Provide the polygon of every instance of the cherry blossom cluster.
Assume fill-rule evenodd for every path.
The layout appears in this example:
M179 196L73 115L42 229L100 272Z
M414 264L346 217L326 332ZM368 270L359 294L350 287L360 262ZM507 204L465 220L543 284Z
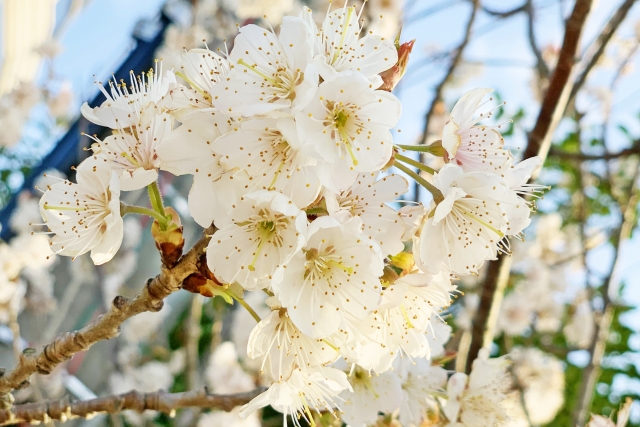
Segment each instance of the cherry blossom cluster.
M171 208L164 206L158 183L159 171L194 176L187 203L194 222L205 228L216 225L205 255L212 278L197 291L241 303L258 321L248 338L247 357L258 362L269 389L242 408L243 416L269 404L299 425L302 417L313 425L317 412L329 412L355 427L374 423L380 412L399 417L403 425L418 425L428 416L444 425L494 425L507 419L502 405L508 388L506 359L478 359L479 368L469 375L456 374L447 381L447 372L436 365L450 331L439 314L449 306L456 288L451 278L475 274L484 262L509 249L509 236L519 236L528 224L532 205L525 197L540 190L526 183L541 163L535 158L516 164L496 127L476 124L492 112L476 113L489 89L477 89L465 94L455 106L438 142L428 147L394 146L392 131L400 117L402 105L390 91L403 74L412 43L403 44L372 34L361 35L360 11L348 5L328 13L319 27L307 7L297 16L284 16L278 33L252 24L241 27L230 51L190 50L183 53L180 66L163 73L161 65L139 77L132 75L130 85L112 80L103 105L93 109L85 104L81 112L90 121L114 131L103 140L93 136L92 155L77 167L76 182L63 180L47 187L40 201L41 213L52 235L51 248L55 253L75 257L90 251L95 265L111 261L122 243L124 214L150 215L157 233L181 232L181 223ZM434 196L429 208L419 204L397 208L409 187L406 177L389 172L393 165L424 186ZM405 155L412 151L425 151L444 158L446 164L437 172ZM121 203L121 192L148 189L151 208ZM242 298L245 291L263 291L268 314L261 316ZM416 173L409 165L434 174L431 181ZM479 409L478 400L489 405Z

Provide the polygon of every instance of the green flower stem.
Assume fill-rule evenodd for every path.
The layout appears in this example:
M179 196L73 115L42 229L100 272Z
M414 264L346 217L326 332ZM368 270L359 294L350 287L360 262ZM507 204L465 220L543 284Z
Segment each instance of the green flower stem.
M404 163L408 164L417 168L432 175L433 175L437 172L434 169L427 166L413 159L404 156L396 152L395 156L396 160L402 161Z
M255 320L259 323L261 320L260 316L254 311L252 307L248 305L245 300L237 296L232 292L226 292L226 293L243 306L251 315Z
M395 145L399 148L403 150L416 152L420 152L431 153L432 151L432 147L428 145Z
M121 204L121 215L123 216L127 214L136 214L149 216L155 219L161 224L166 224L166 218L162 216L154 210L138 206L133 206Z
M154 210L158 212L162 217L166 217L166 214L162 200L162 197L158 186L157 181L155 181L147 186L150 200L152 206Z
M404 172L429 191L432 195L436 204L441 203L444 199L444 197L439 189L438 189L432 184L427 181L415 172L406 166L401 163L395 162L394 166Z

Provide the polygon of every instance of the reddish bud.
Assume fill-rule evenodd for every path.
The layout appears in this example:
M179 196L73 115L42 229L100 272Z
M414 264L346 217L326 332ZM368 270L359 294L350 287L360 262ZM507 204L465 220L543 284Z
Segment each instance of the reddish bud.
M396 42L396 46L398 54L398 61L394 66L380 74L383 80L383 85L378 89L391 92L401 80L405 73L407 68L409 57L412 51L415 41L415 40L399 44L399 33Z

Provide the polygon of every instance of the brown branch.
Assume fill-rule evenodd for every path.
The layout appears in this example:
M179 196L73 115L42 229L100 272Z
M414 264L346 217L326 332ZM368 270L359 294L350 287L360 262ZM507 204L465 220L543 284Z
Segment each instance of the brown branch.
M528 35L528 39L531 50L536 58L536 66L539 78L541 82L546 82L549 76L550 71L546 62L543 57L541 52L537 45L535 34L533 0L527 0L523 7L527 17Z
M526 3L518 7L505 11L498 11L490 9L485 6L482 6L482 11L492 16L500 18L507 18L513 16L526 10Z
M549 156L556 157L565 160L590 161L606 160L612 160L630 156L640 154L640 140L635 140L631 147L627 148L615 153L592 154L578 153L569 153L553 147L550 150Z
M637 0L625 0L623 4L616 10L602 30L598 37L590 46L592 53L586 63L583 70L577 79L571 91L569 99L570 104L586 81L588 75L603 55L608 44L617 30L628 14L628 13Z
M535 126L529 135L527 147L523 155L523 159L539 156L546 159L550 146L552 136L566 108L573 85L571 78L579 43L586 20L594 0L577 0L566 25L565 35L557 63L541 106Z
M118 413L124 410L134 410L141 413L147 410L159 411L173 416L177 409L190 407L218 409L229 411L236 407L247 403L265 390L259 388L249 392L227 395L209 394L206 389L179 393L169 393L162 391L147 393L132 391L124 394L101 397L85 401L70 402L68 398L57 400L17 405L10 409L0 410L0 426L22 423L36 423L57 420L64 422L77 418L91 418L100 413L111 414Z
M120 334L120 325L126 320L140 313L149 311L156 312L162 309L164 299L172 293L179 290L184 279L198 269L196 263L199 255L203 252L214 229L210 227L185 256L181 258L174 267L168 268L163 266L160 274L147 282L141 293L132 299L118 296L114 299L110 308L106 313L79 330L62 334L48 344L38 353L33 349L28 349L24 351L14 369L0 378L0 394L6 394L15 389L28 385L28 379L33 373L48 374L58 365L68 360L76 353L88 350L95 343L113 338Z
M575 57L582 32L592 5L593 0L577 0L566 25L565 35L557 64L552 76L535 125L529 136L528 144L522 159L538 156L545 160L549 150L552 136L564 112L572 86L571 76L575 61ZM473 321L472 332L472 338L466 362L466 371L470 373L473 360L477 358L480 349L492 343L495 323L509 276L510 263L505 256L501 256L498 260L490 262L482 287L481 301Z

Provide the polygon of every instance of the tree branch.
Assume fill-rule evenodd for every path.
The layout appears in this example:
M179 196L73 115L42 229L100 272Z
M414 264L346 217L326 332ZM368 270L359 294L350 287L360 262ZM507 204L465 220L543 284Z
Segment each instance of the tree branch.
M22 423L36 423L57 420L64 422L77 418L85 418L89 419L98 414L103 413L115 414L125 410L134 410L141 413L147 410L153 410L173 415L177 409L190 407L203 408L214 408L229 411L236 407L247 403L265 390L260 388L249 392L227 395L209 394L206 389L179 393L168 393L162 390L150 393L144 393L133 391L124 394L101 397L85 401L70 402L68 398L52 401L48 401L18 405L10 409L0 410L0 426Z
M549 78L550 71L547 64L542 55L537 45L535 34L534 17L534 9L532 0L527 0L523 8L527 15L528 37L530 47L536 59L536 67L540 81L545 81Z
M626 17L631 8L637 0L625 0L623 4L618 8L604 27L598 37L590 46L590 50L593 52L587 60L583 70L577 79L571 91L569 99L569 104L573 101L578 92L582 87L591 71L603 55L608 44L619 27Z
M572 86L571 77L577 50L582 32L592 5L593 0L577 0L573 10L567 22L563 43L558 61L547 90L535 126L529 135L528 144L522 159L540 156L544 162L549 151L552 136L564 112ZM501 256L495 261L491 261L481 289L481 301L473 321L472 338L466 361L466 371L470 372L473 361L477 358L480 349L492 343L495 324L509 276L510 263L505 256Z
M156 312L162 309L164 299L172 293L180 289L184 279L197 270L197 259L206 247L210 236L215 230L211 226L188 252L171 269L163 266L160 274L147 282L141 293L132 299L121 296L117 296L113 301L109 311L79 330L62 334L48 344L37 354L34 349L28 349L24 351L14 369L0 378L0 394L6 394L15 389L27 386L29 377L34 373L49 374L56 366L72 357L76 353L88 350L96 342L113 338L120 334L120 325L126 320L140 313L149 311Z
M553 134L566 108L573 85L571 78L579 43L586 20L592 5L593 0L577 0L573 10L567 22L564 39L558 60L543 101L540 110L535 126L529 135L527 147L523 155L523 159L539 156L546 160Z
M522 12L526 10L527 5L526 3L511 10L503 11L497 11L490 9L485 6L482 6L482 11L492 16L500 18L507 18Z
M640 140L635 140L631 147L627 148L615 153L592 154L578 153L569 153L553 147L550 150L549 156L556 157L561 159L570 160L585 161L612 160L630 156L640 154Z

